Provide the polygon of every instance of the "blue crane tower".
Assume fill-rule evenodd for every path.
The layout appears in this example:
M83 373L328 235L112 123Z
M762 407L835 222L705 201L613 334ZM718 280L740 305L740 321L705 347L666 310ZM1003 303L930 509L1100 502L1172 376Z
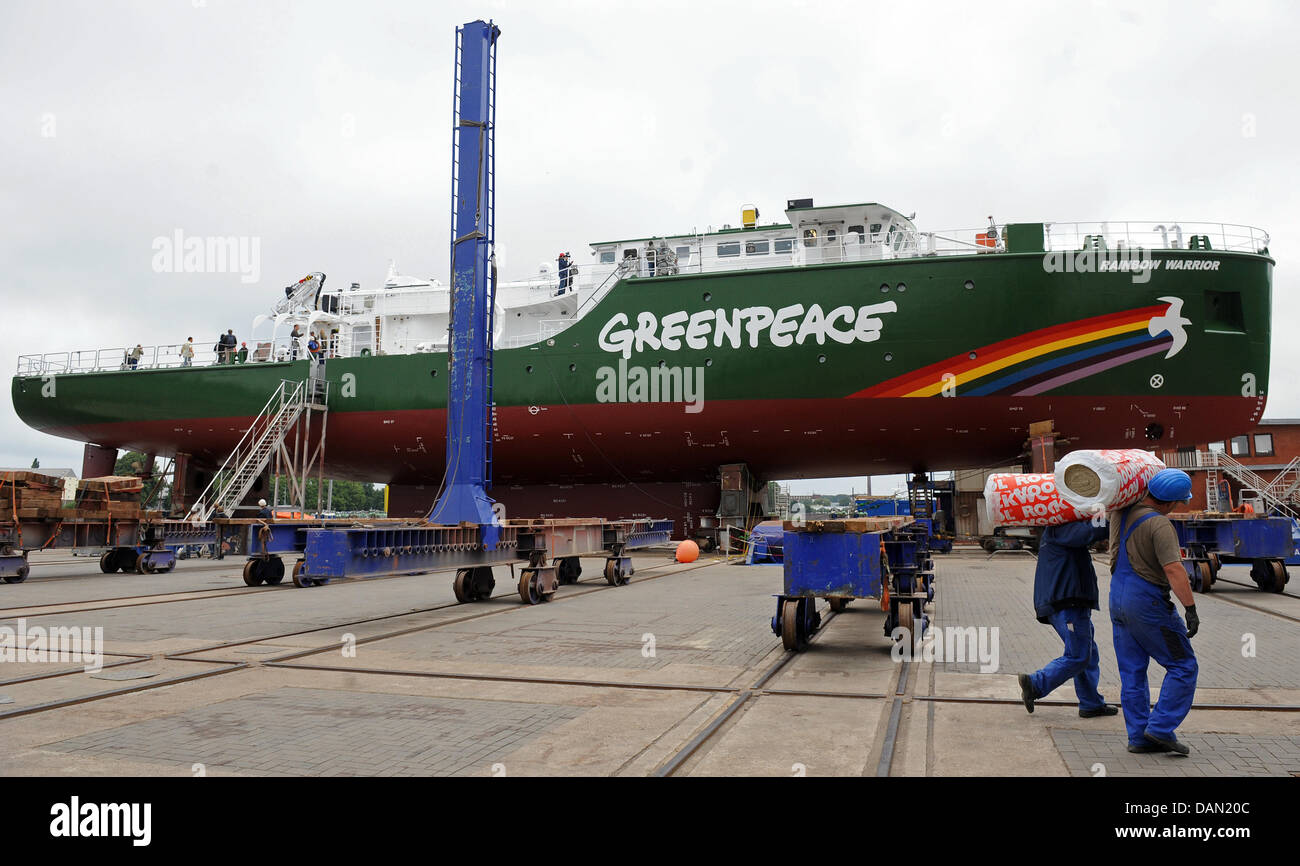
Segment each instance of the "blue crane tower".
M477 20L456 30L456 72L453 101L453 149L451 251L452 273L446 452L446 471L441 492L427 519L434 524L474 523L484 526L483 542L487 550L495 549L500 533L491 497L493 418L492 342L496 286L494 247L494 154L496 42L501 30L492 23Z

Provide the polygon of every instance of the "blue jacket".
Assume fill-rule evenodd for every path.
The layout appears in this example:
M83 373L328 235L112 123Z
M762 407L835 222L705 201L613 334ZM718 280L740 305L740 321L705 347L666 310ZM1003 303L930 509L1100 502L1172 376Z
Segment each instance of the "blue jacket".
M1062 525L1047 527L1040 539L1034 586L1034 606L1038 621L1047 623L1052 613L1063 608L1084 608L1099 609L1097 578L1089 550L1092 544L1108 538L1107 526L1094 527L1090 521L1078 521Z

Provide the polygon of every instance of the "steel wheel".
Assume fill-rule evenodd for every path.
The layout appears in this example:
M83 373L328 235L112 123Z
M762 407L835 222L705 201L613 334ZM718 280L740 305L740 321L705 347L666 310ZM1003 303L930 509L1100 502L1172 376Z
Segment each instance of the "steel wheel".
M149 567L148 558L148 554L139 554L136 558L134 567L137 574L142 574L149 573L153 570Z
M262 570L262 578L267 585L277 585L282 582L285 574L285 570L283 561L277 557L272 557L264 562Z
M99 566L102 573L112 573L117 571L118 567L116 559L116 551L110 550L102 554L99 561Z
M1217 552L1210 552L1206 554L1212 574L1212 578L1215 577L1220 570L1222 564L1219 556Z
M292 574L292 580L295 586L302 588L310 587L314 585L314 581L306 575L305 560L299 560L295 565Z
M261 561L256 559L249 559L243 568L243 581L249 586L259 586L262 582L261 566Z
M848 599L837 597L830 597L827 599L831 611L837 613L843 612L850 600Z
M1272 583L1269 590L1276 593L1282 593L1288 580L1288 575L1283 561L1279 560L1270 560L1270 571L1272 578Z
M8 575L3 578L5 583L14 584L21 583L25 581L30 571L29 565L23 564L16 569L16 573L12 575Z
M457 571L453 583L453 591L456 598L459 603L466 603L476 600L471 591L471 571L467 569L462 569Z
M898 621L897 626L906 630L907 634L906 636L910 643L913 637L915 621L913 603L911 599L903 599L899 601L898 612Z
M1196 562L1196 569L1199 581L1199 591L1203 593L1207 593L1211 592L1212 582L1213 576L1212 567L1209 562L1205 561Z
M540 589L540 581L536 572L526 568L522 572L518 587L520 597L524 603L532 605L539 604L543 599Z
M804 599L786 599L782 606L782 639L783 647L788 651L800 652L806 648L807 641L804 633L801 613L804 603Z
M610 559L606 564L604 571L604 577L611 586L619 586L619 576L616 562Z

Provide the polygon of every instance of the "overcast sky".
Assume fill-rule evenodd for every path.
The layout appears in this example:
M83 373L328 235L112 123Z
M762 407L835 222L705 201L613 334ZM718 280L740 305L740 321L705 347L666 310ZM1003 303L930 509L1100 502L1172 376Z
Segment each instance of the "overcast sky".
M1240 222L1269 230L1276 260L1270 417L1300 417L1296 288L1299 3L1279 2L773 2L337 2L4 0L0 10L0 285L5 300L0 367L11 376L19 353L182 341L209 344L229 326L242 336L290 282L319 269L334 283L378 284L392 258L404 272L447 279L452 52L454 26L482 16L499 24L497 222L506 278L523 277L564 248L588 262L588 242L739 222L741 204L756 203L768 219L780 219L786 198L813 197L821 204L876 200L916 215L921 229L976 228L987 222L1120 220ZM260 280L246 285L236 273L155 273L153 241L181 229L187 236L242 236L260 242ZM80 466L81 445L30 431L7 407L0 415L0 465ZM865 488L857 481L800 483L795 491Z

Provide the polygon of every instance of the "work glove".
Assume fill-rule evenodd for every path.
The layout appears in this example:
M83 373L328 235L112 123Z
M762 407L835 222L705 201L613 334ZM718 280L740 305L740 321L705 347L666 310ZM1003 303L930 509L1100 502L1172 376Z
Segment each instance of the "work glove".
M1194 604L1185 608L1185 617L1187 629L1187 638L1192 638L1199 631L1199 618Z

